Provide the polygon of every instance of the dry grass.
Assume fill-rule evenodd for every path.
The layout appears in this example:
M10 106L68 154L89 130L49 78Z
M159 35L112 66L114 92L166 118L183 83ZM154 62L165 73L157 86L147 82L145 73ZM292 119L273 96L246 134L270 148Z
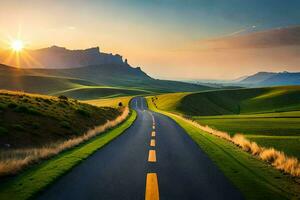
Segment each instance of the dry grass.
M262 160L267 162L276 168L280 170L293 176L300 177L300 161L296 158L287 156L284 152L279 151L273 148L267 148L259 146L258 144L247 139L242 134L238 134L231 136L227 133L222 131L216 130L208 126L204 126L198 123L178 115L172 114L173 115L180 118L189 123L199 128L204 131L214 135L223 139L225 139L233 143L245 151L253 155Z
M46 146L46 147L39 148L23 149L7 150L0 153L0 176L12 175L23 169L29 165L37 162L40 160L45 159L58 154L63 151L71 148L82 143L103 132L110 128L111 128L119 124L126 119L129 113L129 109L127 106L123 111L123 113L114 120L108 121L104 124L99 126L94 127L81 136L67 140L63 142Z

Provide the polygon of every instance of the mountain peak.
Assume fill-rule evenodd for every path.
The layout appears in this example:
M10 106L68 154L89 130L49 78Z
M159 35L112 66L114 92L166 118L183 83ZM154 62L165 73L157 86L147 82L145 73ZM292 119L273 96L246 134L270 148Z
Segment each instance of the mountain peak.
M20 57L19 63L15 63L14 60L9 60L11 61L4 62L8 55L4 54L5 53L0 53L0 62L7 65L14 66L18 65L22 68L72 68L83 67L93 65L113 64L118 65L127 65L131 67L127 62L123 60L122 56L118 54L106 53L101 52L98 46L85 49L78 49L72 50L65 47L58 46L54 44L53 46L45 48L33 50L27 50L28 55L29 54L33 61L29 62L25 57Z

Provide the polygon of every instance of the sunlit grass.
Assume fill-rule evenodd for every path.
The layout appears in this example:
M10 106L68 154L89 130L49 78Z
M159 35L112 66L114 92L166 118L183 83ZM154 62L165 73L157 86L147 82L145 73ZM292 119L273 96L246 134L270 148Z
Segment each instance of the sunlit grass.
M82 102L87 103L96 106L103 106L114 107L118 107L120 102L121 102L123 106L128 106L128 105L130 101L133 97L134 96L127 96L125 97L121 97L109 98L97 99L84 101Z
M129 128L136 118L137 114L133 111L129 118L118 126L117 127L107 131L106 133L100 134L84 143L69 150L63 152L46 161L32 167L27 170L23 173L12 179L4 183L0 183L0 199L5 199L16 200L27 199L31 198L46 187L73 167L81 162L102 147L124 132L128 128Z
M195 122L174 114L157 109L153 102L152 97L148 97L148 102L149 108L155 111L160 112L172 118L181 126L182 126L195 142L199 145L202 150L206 152L209 156L232 182L239 188L247 199L296 199L300 197L298 192L300 189L300 185L296 183L292 177L288 176L273 168L269 164L269 162L275 165L281 170L285 170L294 173L295 166L299 166L299 162L295 159L286 157L284 153L268 148L264 148L248 140L244 137L240 135L233 137L224 132L215 130L205 126L202 126ZM268 162L261 162L258 158L259 158ZM240 148L244 150L242 152Z
M107 121L105 124L95 127L91 129L84 134L78 137L69 139L60 143L46 145L46 146L38 148L16 149L2 151L0 154L0 176L10 175L15 174L22 169L29 165L38 161L58 154L64 150L71 148L81 143L86 141L95 136L117 125L127 118L129 111L128 107L126 107L121 115L116 118L117 119Z

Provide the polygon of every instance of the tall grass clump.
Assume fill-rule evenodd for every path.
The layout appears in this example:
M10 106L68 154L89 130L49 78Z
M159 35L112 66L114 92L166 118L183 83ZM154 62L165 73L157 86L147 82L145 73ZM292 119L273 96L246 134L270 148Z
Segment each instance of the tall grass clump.
M46 159L53 156L58 154L63 151L69 149L78 145L115 126L119 124L125 120L129 114L129 108L125 107L121 115L113 120L108 120L102 125L97 126L89 130L84 134L78 137L72 138L60 143L52 144L44 147L38 148L19 149L7 150L0 152L0 177L3 176L12 175L23 169L29 165L37 162L43 159Z
M257 143L249 140L242 134L238 134L231 136L226 132L220 131L212 128L208 126L204 126L196 122L181 116L175 114L169 113L169 114L180 118L185 121L202 130L218 137L226 140L231 142L239 147L243 150L270 164L276 168L286 173L296 177L300 177L300 161L296 158L287 156L284 152L277 150L273 148L267 148L259 146Z

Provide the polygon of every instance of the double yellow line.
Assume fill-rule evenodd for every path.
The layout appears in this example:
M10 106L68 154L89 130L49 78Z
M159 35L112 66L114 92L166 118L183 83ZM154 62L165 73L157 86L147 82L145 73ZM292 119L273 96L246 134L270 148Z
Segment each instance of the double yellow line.
M145 200L159 200L159 191L157 174L155 173L148 173L146 179L146 185ZM153 122L152 129L153 129L151 133L150 147L154 148L156 145L155 136L156 138L155 126L155 122L154 117L151 112L150 114ZM152 149L150 150L149 151L148 158L148 162L152 162L152 163L157 161L156 158L156 151Z

